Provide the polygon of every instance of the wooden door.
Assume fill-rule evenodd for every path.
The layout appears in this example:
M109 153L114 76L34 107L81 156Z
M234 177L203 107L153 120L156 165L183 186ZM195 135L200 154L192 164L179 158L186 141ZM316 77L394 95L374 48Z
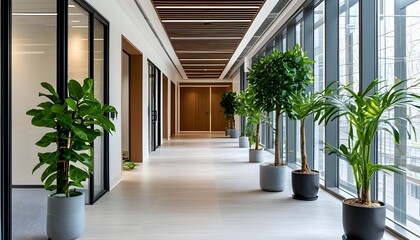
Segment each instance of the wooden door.
M196 99L195 101L196 95L196 88L194 87L181 87L180 90L180 130L183 131L195 131L196 127L195 125L196 121L195 116L196 118Z
M197 131L210 131L210 87L196 87L196 106L195 114L196 112L195 124L196 128L194 129Z
M221 97L222 96L224 92L228 91L228 88L224 87L212 87L211 90L211 131L224 131L227 126L227 122L224 117L224 115L223 108L220 107L220 103Z

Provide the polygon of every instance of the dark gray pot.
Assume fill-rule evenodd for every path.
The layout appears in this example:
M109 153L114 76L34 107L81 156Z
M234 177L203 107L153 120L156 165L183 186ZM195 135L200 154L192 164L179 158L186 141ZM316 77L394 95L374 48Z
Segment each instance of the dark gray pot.
M70 240L75 239L79 237L83 234L85 226L85 221L84 217L85 213L85 198L83 193L79 193L79 195L71 197L54 197L53 194L48 196L47 209L47 233L48 237L52 240Z
M239 134L240 136L239 131L238 129L230 129L229 134L230 132L230 138L239 138Z
M349 240L381 240L384 234L385 228L386 207L383 202L379 202L381 205L381 207L372 208L368 207L363 207L355 206L347 204L344 199L343 204L343 228L345 233L345 237Z
M257 150L253 149L249 149L249 162L252 163L258 163L263 162L264 159L263 158L264 153L263 151L265 150L261 149Z
M239 137L239 148L249 148L249 142L248 137L244 136L246 137Z
M276 192L284 191L285 190L286 182L286 167L288 166L275 166L271 164L264 163L260 165L260 185L261 189L265 191Z
M319 188L319 172L317 171L312 170L313 173L306 174L302 174L300 170L296 170L292 172L291 182L292 180L292 188L294 193L293 198L296 199L301 200L312 201L318 199L318 196L317 196Z

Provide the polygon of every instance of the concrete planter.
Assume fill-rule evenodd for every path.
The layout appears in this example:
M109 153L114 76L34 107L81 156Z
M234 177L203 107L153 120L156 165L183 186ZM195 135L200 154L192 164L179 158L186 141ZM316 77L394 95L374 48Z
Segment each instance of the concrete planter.
M239 137L239 148L249 148L249 141L248 137Z
M48 196L47 207L47 234L50 239L55 240L68 240L75 239L79 237L83 234L85 226L85 199L84 194L78 192L76 196L70 197L57 197L52 195L54 194Z
M343 227L345 234L342 239L346 239L350 240L354 239L361 240L378 240L382 239L385 229L386 205L382 202L378 202L382 205L379 207L368 207L356 206L346 203L345 199L342 204L343 208Z
M286 170L287 166L275 166L271 164L264 163L260 165L260 185L261 189L265 191L276 192L280 192L285 190L286 182Z
M230 134L230 138L239 138L239 134L240 136L239 131L238 129L230 129L230 133L229 131Z
M252 163L259 163L264 161L263 156L264 150L262 149L254 150L256 149L249 149L249 162Z

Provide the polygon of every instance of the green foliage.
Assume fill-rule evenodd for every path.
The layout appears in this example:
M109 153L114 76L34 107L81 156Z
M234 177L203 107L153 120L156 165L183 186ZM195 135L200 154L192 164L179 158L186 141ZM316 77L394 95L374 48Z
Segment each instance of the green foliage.
M103 135L103 131L93 128L96 126L108 132L115 131L115 126L106 116L107 113L117 113L116 109L111 106L101 104L94 96L94 80L88 78L84 80L83 86L73 79L68 82L68 98L62 100L54 89L50 84L45 82L41 83L42 87L46 89L49 93L40 93L39 96L48 98L48 100L37 105L38 108L29 110L26 114L32 116L31 122L34 126L50 128L52 131L45 133L43 137L35 144L40 147L47 147L54 143L57 146L56 151L50 152L38 153L39 163L34 167L33 172L45 165L46 167L41 176L45 189L53 191L56 190L57 194L63 193L69 197L69 187L83 187L82 182L89 178L93 168L93 152L92 143L98 137Z
M229 127L234 129L235 127L234 115L236 114L236 110L239 104L237 98L238 98L238 94L236 92L230 91L224 93L221 98L220 105L224 110L225 117L228 121L229 125Z
M123 169L126 170L133 170L136 166L137 168L138 164L128 161L127 161L123 163Z
M367 88L366 90L360 93L352 90L350 85L343 86L339 88L340 94L327 97L327 101L328 107L320 120L327 122L344 116L349 122L348 142L337 147L328 144L326 149L332 154L336 154L339 158L343 159L351 165L356 183L357 192L359 201L366 204L370 204L370 180L374 173L381 170L385 170L393 172L404 172L404 169L395 165L384 165L371 162L371 148L373 140L379 131L384 131L389 133L394 139L395 143L399 144L400 140L400 131L404 128L411 128L414 134L417 132L409 117L405 115L399 115L395 116L392 111L409 107L420 108L418 101L420 97L409 90L419 86L419 81L408 87L408 81L398 81L394 84L390 86L379 87L380 81L376 78Z
M313 82L313 77L311 67L314 61L307 58L306 54L297 44L294 48L284 52L280 52L275 49L272 54L257 60L250 70L248 78L249 86L253 88L254 94L255 105L260 107L262 112L269 112L276 111L274 131L278 131L280 114L285 113L292 114L292 108L293 104L292 97L295 93L303 92L310 83ZM274 165L280 165L280 158L279 149L275 147L275 158ZM278 147L278 139L276 133L275 144Z

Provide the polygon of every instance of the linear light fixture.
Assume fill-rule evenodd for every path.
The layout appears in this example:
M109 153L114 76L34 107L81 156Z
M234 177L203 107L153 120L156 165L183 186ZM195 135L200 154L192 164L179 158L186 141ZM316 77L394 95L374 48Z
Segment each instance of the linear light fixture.
M257 6L247 6L237 5L234 5L230 6L156 6L156 9L258 9L261 7Z
M183 64L183 66L224 66L227 64Z
M238 22L250 22L253 20L247 19L213 19L215 20L207 19L180 19L178 20L162 20L162 23L222 23L229 22L233 23Z
M70 26L73 28L87 28L90 26L85 26L80 25L76 26Z
M71 8L75 8L75 5L71 4L69 4L68 7Z
M218 54L231 54L234 52L232 51L198 51L186 50L183 50L179 51L175 51L178 53L191 53L204 54L208 53L213 54L211 53Z
M44 13L38 12L40 13L32 12L16 12L11 14L14 16L57 16L57 13Z
M225 69L221 68L205 69L199 68L200 69L188 68L188 69L184 68L184 71L198 71L211 72L218 71L222 71Z
M180 59L180 61L227 61L230 59Z
M174 40L240 40L243 38L241 37L172 37L169 39Z

